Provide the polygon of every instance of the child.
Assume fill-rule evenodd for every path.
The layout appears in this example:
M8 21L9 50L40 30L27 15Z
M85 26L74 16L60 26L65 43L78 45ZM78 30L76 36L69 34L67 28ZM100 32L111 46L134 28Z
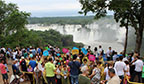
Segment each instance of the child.
M69 80L69 76L68 78L69 74L66 64L65 66L64 64L62 71L61 70L62 80L62 84L69 84L70 83Z
M4 60L1 60L0 63L0 69L3 79L4 84L8 84L8 77L5 65L3 64L4 62Z
M33 84L33 75L32 74L28 74L28 76L31 82L31 84ZM33 72L33 69L29 64L27 70L29 72Z
M33 70L33 69L29 64L27 70L28 72L32 72Z

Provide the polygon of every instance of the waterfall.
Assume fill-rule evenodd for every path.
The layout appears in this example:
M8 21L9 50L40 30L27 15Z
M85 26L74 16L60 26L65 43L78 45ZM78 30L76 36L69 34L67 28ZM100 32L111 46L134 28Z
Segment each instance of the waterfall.
M85 44L85 47L89 46L89 45L93 47L91 48L98 47L100 45L102 45L104 50L106 51L110 45L114 50L115 50L119 52L123 50L123 46L122 44L124 41L125 33L125 29L120 27L119 28L119 24L105 21L98 21L100 22L96 21L98 22L94 22L90 24L84 25L78 25L70 24L72 25L66 24L64 25L52 24L48 26L45 26L37 24L28 24L27 27L30 31L31 29L36 30L44 31L46 30L53 29L60 32L62 34L64 34L69 35L67 34L73 35L73 38L74 42L81 42Z

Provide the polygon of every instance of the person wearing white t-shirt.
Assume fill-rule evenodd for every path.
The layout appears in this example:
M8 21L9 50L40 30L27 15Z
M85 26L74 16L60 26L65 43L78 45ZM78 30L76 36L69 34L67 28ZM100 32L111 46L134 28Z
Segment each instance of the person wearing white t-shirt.
M121 84L123 83L123 80L125 71L127 71L127 67L125 63L122 61L123 57L124 56L120 56L119 59L120 60L116 62L114 66L115 70L116 68L117 74L120 78L122 80Z
M101 54L103 50L101 45L99 45L99 52L98 50L99 56Z
M117 75L116 69L114 68L113 67L113 63L109 63L105 66L107 67L104 69L105 80L109 80L110 78L109 73L108 75L108 71L111 67L112 68L115 70L115 74Z
M127 67L126 75L129 76L130 76L130 69L129 62L128 61L124 61Z
M113 51L111 47L109 47L109 50L108 48L106 55L107 53L107 60L110 61L111 60L111 56Z
M141 74L142 76L143 63L143 61L139 59L141 58L138 56L136 56L134 61L133 61L132 65L135 65L134 77L132 77L132 81L134 79L137 74L138 76L138 82L140 82L142 78Z

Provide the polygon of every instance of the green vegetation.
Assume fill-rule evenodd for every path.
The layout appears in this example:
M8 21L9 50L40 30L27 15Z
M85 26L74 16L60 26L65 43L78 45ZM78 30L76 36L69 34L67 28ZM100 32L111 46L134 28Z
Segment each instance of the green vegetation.
M85 15L89 12L91 12L95 14L95 18L98 19L107 15L107 10L115 12L114 13L114 18L116 22L119 22L121 27L122 27L122 26L126 28L126 34L125 43L124 54L125 54L127 46L128 33L128 29L129 27L134 29L135 30L136 38L135 43L136 43L135 47L135 51L139 53L140 53L140 51L142 43L143 36L144 24L144 0L79 0L80 4L81 2L82 7L80 12L78 12Z
M30 13L22 12L24 11L19 11L17 5L15 4L10 3L6 4L5 2L0 0L0 46L8 47L13 48L17 46L25 47L30 46L35 46L35 47L39 46L43 46L49 44L61 47L66 47L79 46L83 46L83 44L79 43L74 43L73 41L73 37L70 35L61 35L59 32L52 30L41 32L43 31L32 31L34 30L28 31L25 27L25 25L28 24L28 19L30 15ZM52 20L53 22L52 18L50 21ZM36 20L37 22L37 19ZM58 20L59 22L59 19ZM70 24L70 21L69 22Z
M71 35L63 35L58 32L54 30L44 31L45 32L41 31L32 31L34 30L28 31L26 28L24 31L20 31L15 33L11 35L9 35L4 39L0 41L0 45L4 46L5 47L15 48L17 46L25 47L30 46L38 47L40 46L44 46L50 44L54 46L57 46L61 48L65 47L69 47L70 48L74 46L83 46L83 44L81 43L74 43L73 40L73 36Z
M31 24L42 24L46 25L55 24L63 25L68 24L78 24L83 25L88 24L93 22L93 16L78 16L74 17L44 17L40 18L36 17L32 17L28 19L30 25Z
M5 39L5 37L12 34L12 33L22 31L25 27L25 26L28 22L27 20L30 15L30 13L22 12L24 11L19 11L17 6L14 4L10 3L6 4L4 1L0 0L0 41L4 39Z
M73 40L73 36L71 35L63 35L58 32L54 30L44 31L45 32L41 31L32 31L34 30L28 31L26 28L24 31L20 31L15 33L11 35L9 35L4 39L0 41L0 45L4 45L2 46L7 47L13 48L17 46L25 47L30 46L38 47L39 46L44 46L50 44L55 46L59 46L60 48L67 47L71 48L71 47L75 46L79 47L77 46L83 46L83 44L81 43L74 43Z

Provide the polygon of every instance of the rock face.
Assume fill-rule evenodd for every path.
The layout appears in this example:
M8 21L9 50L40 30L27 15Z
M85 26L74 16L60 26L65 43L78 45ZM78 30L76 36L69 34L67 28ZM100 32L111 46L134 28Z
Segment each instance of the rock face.
M91 48L98 47L98 45L102 45L104 50L106 51L110 45L114 50L115 50L119 52L123 50L123 46L122 44L124 41L125 34L125 30L124 28L120 28L119 25L113 22L103 21L96 21L90 24L84 25L76 25L70 24L72 25L66 24L64 25L52 24L48 26L45 26L41 24L31 24L27 25L27 27L30 31L31 29L35 30L38 30L43 31L51 29L58 31L62 34L68 34L73 35L74 39L72 39L76 42L81 42L85 44L85 48L86 47L89 45L93 47Z

